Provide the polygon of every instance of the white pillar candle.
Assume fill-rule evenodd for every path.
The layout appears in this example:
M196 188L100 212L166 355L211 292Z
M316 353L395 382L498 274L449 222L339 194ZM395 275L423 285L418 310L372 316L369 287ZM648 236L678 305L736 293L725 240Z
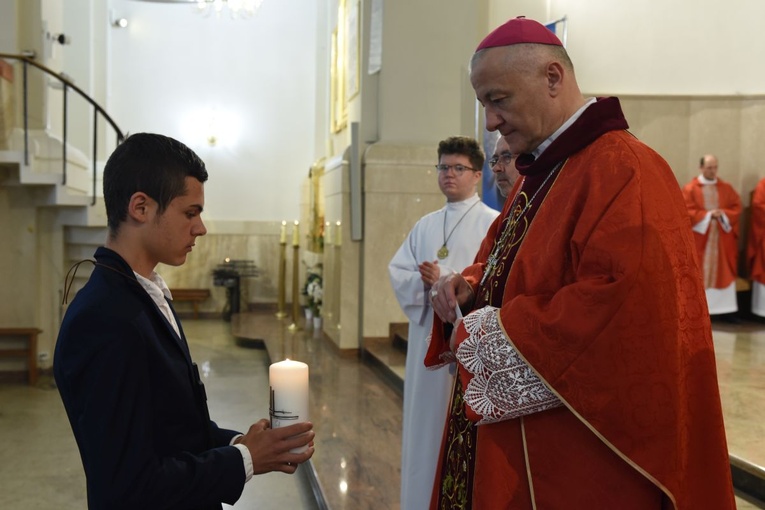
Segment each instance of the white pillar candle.
M304 363L287 359L270 365L269 371L270 389L270 415L272 428L277 428L308 421L309 389L309 374L308 365ZM307 446L292 450L293 453L301 453L307 450Z

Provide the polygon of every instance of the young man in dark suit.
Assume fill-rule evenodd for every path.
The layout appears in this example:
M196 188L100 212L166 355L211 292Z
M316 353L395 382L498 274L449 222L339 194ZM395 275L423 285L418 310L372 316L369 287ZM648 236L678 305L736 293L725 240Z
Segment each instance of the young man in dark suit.
M293 474L298 464L306 461L313 455L311 423L304 423L271 430L267 419L259 420L244 434L220 428L209 417L205 393L178 319L172 307L170 293L161 277L154 270L157 264L183 265L197 238L207 233L201 218L204 202L203 184L208 176L204 163L185 144L161 135L141 133L129 137L111 154L104 171L104 194L109 232L105 247L97 248L93 276L70 304L62 324L55 349L54 374L79 448L87 479L89 509L221 509L221 503L233 504L240 496L245 483L255 474L277 471ZM291 449L309 445L306 453L290 453Z

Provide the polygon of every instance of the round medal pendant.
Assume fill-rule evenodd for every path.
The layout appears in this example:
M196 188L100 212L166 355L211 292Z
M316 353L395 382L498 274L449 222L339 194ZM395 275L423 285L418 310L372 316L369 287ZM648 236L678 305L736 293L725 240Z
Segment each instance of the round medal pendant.
M449 252L448 248L444 245L438 250L437 255L439 259L444 259L448 256Z

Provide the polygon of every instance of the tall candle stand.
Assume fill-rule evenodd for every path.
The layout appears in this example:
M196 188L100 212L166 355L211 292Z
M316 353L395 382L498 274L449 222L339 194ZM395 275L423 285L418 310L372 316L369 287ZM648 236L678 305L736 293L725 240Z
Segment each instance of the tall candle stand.
M293 259L292 282L292 324L287 328L291 331L296 331L301 329L300 324L299 282L299 225L298 221L295 221L293 232Z
M278 312L275 314L278 319L283 319L287 317L286 306L286 247L287 243L286 236L286 222L283 220L281 228L279 255L278 297Z

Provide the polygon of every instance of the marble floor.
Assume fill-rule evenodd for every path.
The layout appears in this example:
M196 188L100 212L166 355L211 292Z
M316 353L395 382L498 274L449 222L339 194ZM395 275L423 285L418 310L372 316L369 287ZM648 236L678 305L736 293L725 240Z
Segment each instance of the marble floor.
M713 324L713 332L718 372L718 376L729 448L729 452L760 466L765 466L765 324L746 323L741 325L731 325Z
M183 321L193 355L205 377L212 417L225 426L242 429L268 413L268 363L289 357L308 363L311 370L311 418L317 431L316 452L310 466L302 466L294 476L279 474L260 475L248 484L235 509L270 509L398 510L401 409L400 380L403 373L394 366L404 363L402 353L389 352L387 361L393 368L383 377L373 364L340 354L328 340L310 330L291 332L270 313L237 315L233 324L218 320ZM17 384L0 384L0 506L16 510L49 509L85 509L84 477L75 443L52 379L43 377L36 388ZM715 326L715 343L730 452L765 466L764 404L765 396L765 325ZM738 509L762 508L738 497ZM322 496L316 501L310 482L317 484ZM252 349L252 345L266 345L267 349Z
M62 403L50 376L42 378L36 388L20 384L0 384L0 509L27 510L82 510L86 508L85 479L76 445ZM198 362L206 384L211 416L222 426L245 431L251 423L268 415L269 398L268 371L269 360L266 351L239 347L230 333L230 324L222 321L188 321L183 322L193 358ZM242 510L273 510L300 509L319 510L309 483L307 466L301 466L294 475L275 473L256 476L247 484L241 497L232 508Z
M718 379L730 453L757 466L765 466L765 323L745 320L738 324L713 322L713 334L718 370ZM366 351L375 361L383 377L393 381L400 380L402 387L405 368L405 350L392 348L388 339L373 339L365 344ZM761 502L752 501L741 493L737 499L737 509L765 508Z

